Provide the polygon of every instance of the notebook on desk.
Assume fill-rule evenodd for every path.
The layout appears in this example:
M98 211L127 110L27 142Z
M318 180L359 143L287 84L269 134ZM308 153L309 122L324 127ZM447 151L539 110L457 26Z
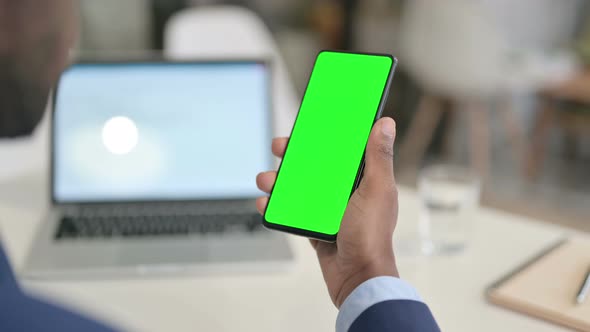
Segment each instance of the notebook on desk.
M500 306L577 330L582 331L590 331L590 301L580 304L576 304L576 296L590 265L590 241L581 239L563 240L540 254L491 286L487 291L487 297L489 301Z

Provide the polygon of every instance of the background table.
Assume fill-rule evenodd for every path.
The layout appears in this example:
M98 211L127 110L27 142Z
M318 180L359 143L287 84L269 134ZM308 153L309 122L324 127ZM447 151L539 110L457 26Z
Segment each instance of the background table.
M23 281L23 286L31 292L92 316L130 330L145 331L332 331L337 313L329 299L313 251L305 239L290 237L297 259L291 271L271 274L245 274L198 276L173 276L145 279L126 279L94 281ZM484 290L491 283L546 246L567 235L585 236L563 228L536 222L501 212L482 208L472 220L473 233L469 247L462 255L446 257L418 257L398 253L398 267L403 278L414 284L431 308L443 331L564 331L561 328L490 305L484 300ZM0 183L0 236L16 269L21 266L48 201L45 176L32 174L9 182ZM418 215L418 197L411 189L400 188L400 213L396 238L407 238L414 228Z

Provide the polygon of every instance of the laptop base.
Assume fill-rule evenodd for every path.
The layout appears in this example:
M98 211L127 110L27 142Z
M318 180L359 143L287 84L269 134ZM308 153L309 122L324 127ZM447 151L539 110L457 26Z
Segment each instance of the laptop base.
M248 273L278 271L288 270L293 264L294 257L285 235L275 232L264 230L254 233L193 234L182 236L162 236L130 238L105 238L56 240L55 235L59 218L58 213L53 213L40 229L21 273L24 278L35 279L98 279L126 277L180 275L185 274Z

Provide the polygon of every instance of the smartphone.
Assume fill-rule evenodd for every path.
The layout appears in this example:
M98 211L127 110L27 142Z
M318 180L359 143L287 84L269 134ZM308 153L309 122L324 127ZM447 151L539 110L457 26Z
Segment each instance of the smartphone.
M282 161L263 218L263 224L267 228L330 242L336 241L341 221L350 198L360 180L364 163L365 148L373 125L380 117L386 100L390 84L397 61L392 55L323 51L318 54Z

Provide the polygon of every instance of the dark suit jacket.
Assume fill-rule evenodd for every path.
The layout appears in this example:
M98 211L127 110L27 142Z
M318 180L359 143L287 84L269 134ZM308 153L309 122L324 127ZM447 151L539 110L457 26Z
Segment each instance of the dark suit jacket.
M114 332L112 328L43 301L34 298L24 293L18 286L7 259L0 244L0 332L27 332L48 331L71 332ZM412 332L417 331L424 332L439 331L436 323L427 306L423 303L412 301L399 300L382 302L371 307L361 314L351 326L350 332L395 331Z
M0 331L5 332L35 332L39 331L74 332L112 332L113 330L105 325L93 321L80 315L75 314L59 307L34 298L26 294L19 288L11 269L8 261L0 244Z
M348 332L380 332L384 331L417 332L441 332L429 309L424 303L410 300L391 300L378 303L367 309L354 321Z

